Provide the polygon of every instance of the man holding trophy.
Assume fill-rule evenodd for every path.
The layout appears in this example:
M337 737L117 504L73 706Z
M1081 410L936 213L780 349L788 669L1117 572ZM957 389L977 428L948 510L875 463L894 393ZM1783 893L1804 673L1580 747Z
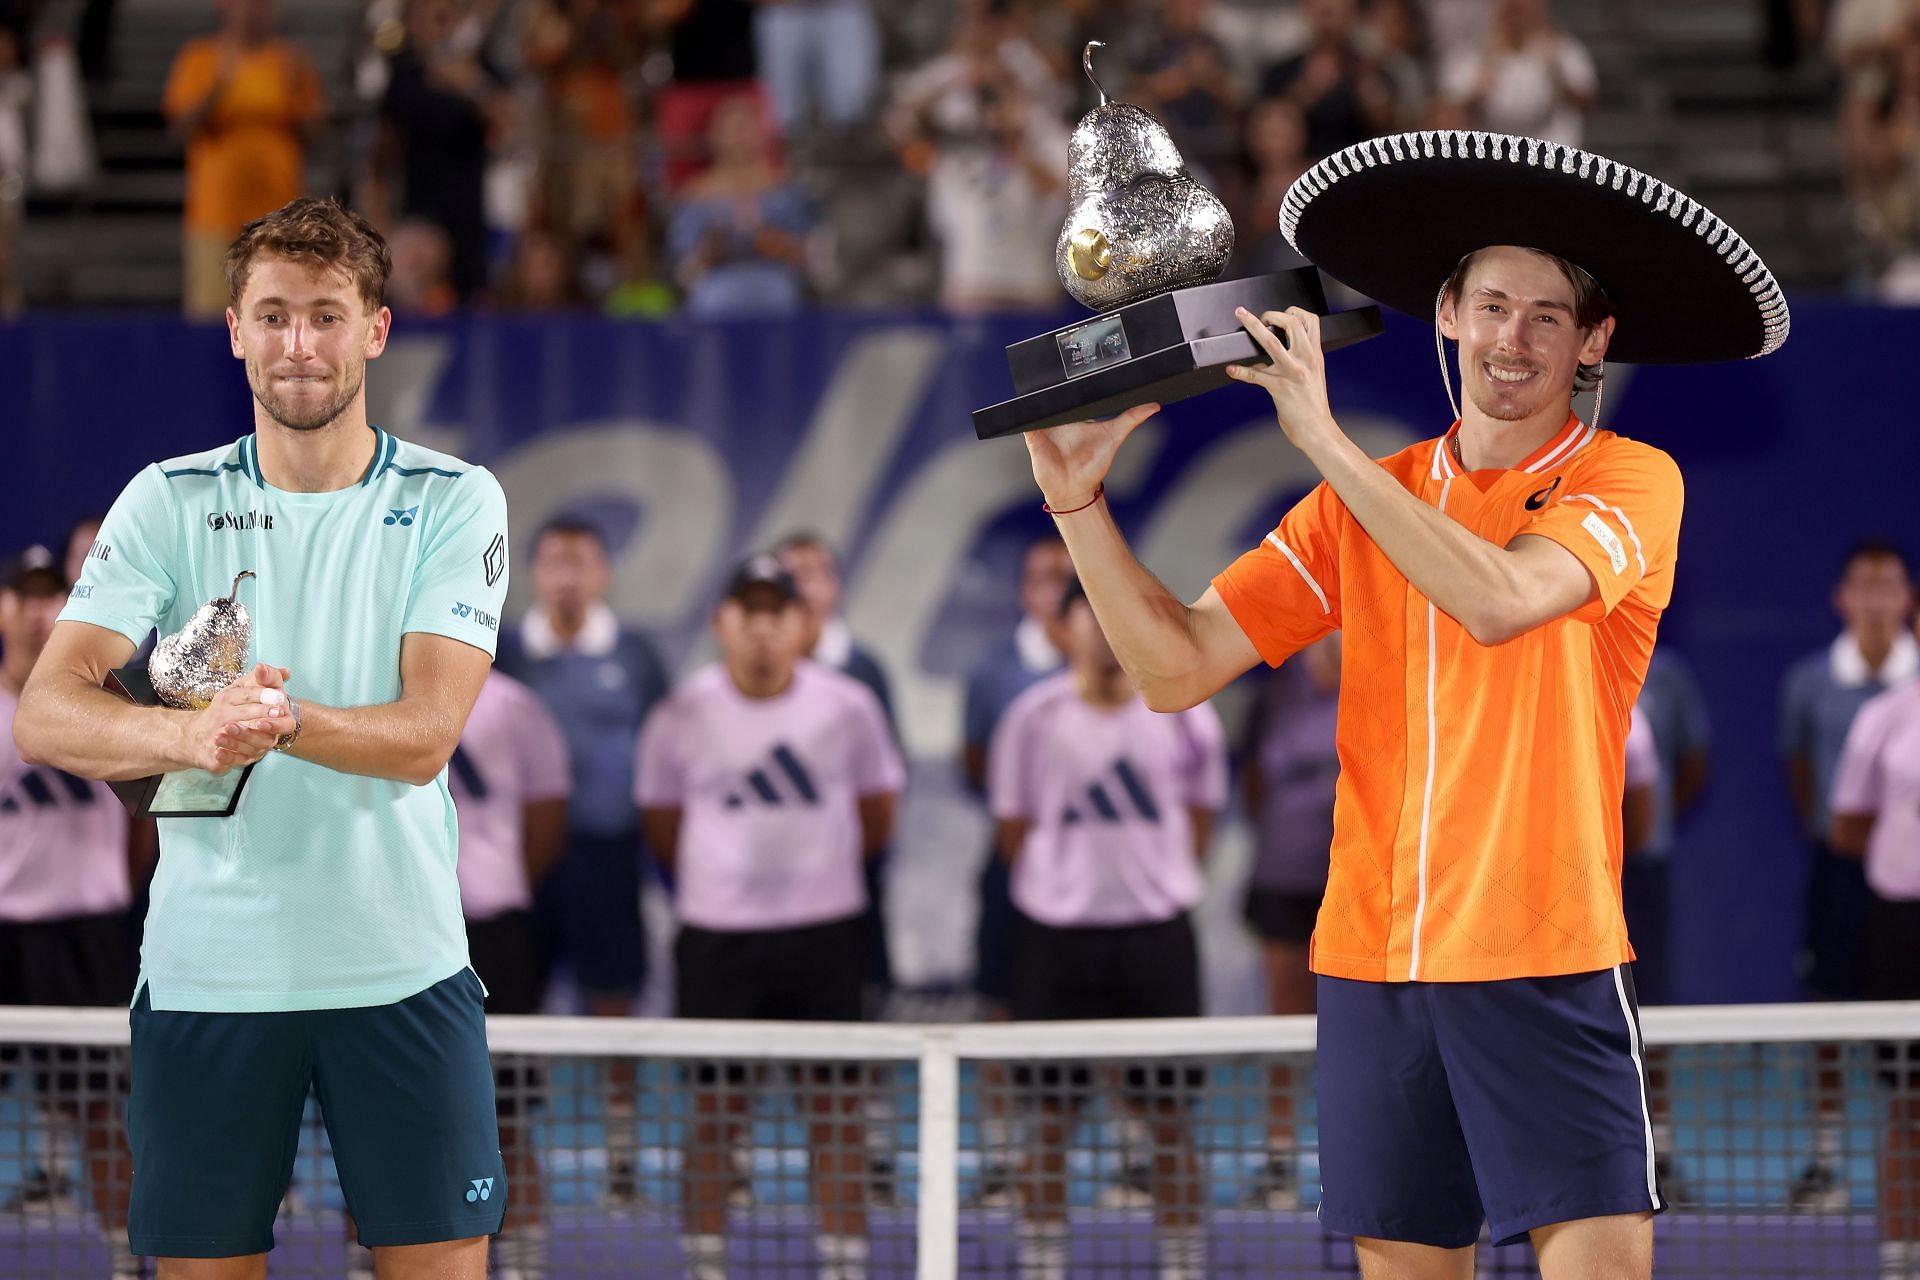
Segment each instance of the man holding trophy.
M1787 304L1763 261L1726 223L1664 182L1576 148L1482 133L1428 132L1376 139L1336 154L1299 179L1282 205L1282 231L1307 258L1360 292L1433 323L1452 400L1443 340L1456 342L1463 401L1445 433L1376 462L1344 433L1328 400L1320 306L1238 309L1250 353L1219 364L1225 376L1269 391L1286 441L1309 457L1325 480L1189 606L1137 562L1103 500L1103 480L1126 437L1159 408L1143 401L1201 390L1199 368L1227 339L1195 328L1190 288L1172 294L1196 372L1136 384L1132 407L1109 419L1138 335L1129 314L1104 386L1080 392L1064 336L1065 376L974 418L981 436L1024 429L1034 473L1114 652L1155 710L1196 706L1260 660L1275 666L1335 629L1343 633L1338 785L1330 877L1310 951L1318 981L1322 1223L1355 1238L1364 1276L1416 1280L1469 1277L1483 1224L1497 1244L1532 1237L1545 1278L1650 1276L1654 1215L1662 1210L1620 894L1623 740L1673 580L1683 487L1668 455L1579 419L1572 396L1599 387L1604 359L1675 363L1764 356L1787 337ZM1152 279L1178 276L1177 263L1143 268L1125 222L1061 235L1062 282L1127 265ZM1085 420L1056 426L1074 396ZM1094 175L1115 165L1076 155Z
M161 1280L264 1277L276 1210L291 1175L305 1096L317 1088L349 1209L382 1277L480 1278L506 1202L478 977L470 969L455 866L455 818L443 772L490 667L507 583L505 496L487 471L395 439L366 421L365 364L384 350L391 318L381 299L391 263L383 240L361 217L306 197L248 225L228 253L230 343L254 394L254 431L230 445L144 468L117 500L22 698L13 729L23 758L118 784L123 798L165 819L132 1012L133 1081L129 1112L135 1171L129 1229L134 1253L159 1258ZM155 627L164 635L147 671L116 670Z

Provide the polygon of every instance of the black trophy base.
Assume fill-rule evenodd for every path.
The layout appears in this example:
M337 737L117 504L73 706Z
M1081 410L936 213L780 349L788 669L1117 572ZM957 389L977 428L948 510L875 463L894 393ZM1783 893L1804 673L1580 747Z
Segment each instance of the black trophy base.
M109 781L108 785L134 818L228 817L236 811L240 794L254 766L249 765L244 769L217 775L200 770L187 770L128 780ZM103 686L141 706L162 706L145 667L124 667L110 670Z
M1330 315L1317 268L1307 266L1284 272L1173 290L1012 345L1006 349L1017 396L972 413L977 437L990 439L1082 420L1105 418L1144 402L1171 403L1229 383L1227 364L1265 362L1266 357L1233 313L1240 306L1256 314L1298 306L1321 314L1322 349L1333 350L1380 334L1384 327L1379 308L1370 305Z

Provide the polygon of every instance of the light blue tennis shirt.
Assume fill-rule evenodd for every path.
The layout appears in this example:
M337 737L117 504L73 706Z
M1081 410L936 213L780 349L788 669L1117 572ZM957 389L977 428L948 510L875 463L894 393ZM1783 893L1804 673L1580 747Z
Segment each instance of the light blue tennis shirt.
M61 618L110 628L139 643L155 627L164 637L181 629L203 603L228 596L237 573L253 571L238 595L252 617L252 660L289 668L292 696L336 708L385 704L400 698L402 637L414 632L450 637L492 654L507 586L507 513L503 491L489 471L375 431L376 451L367 475L347 489L316 494L279 491L262 480L255 438L147 467L130 482L109 513ZM276 752L255 767L233 817L160 819L161 852L141 949L141 975L154 1009L223 1012L365 1007L404 1000L468 966L456 871L456 820L444 773L426 786L348 774Z

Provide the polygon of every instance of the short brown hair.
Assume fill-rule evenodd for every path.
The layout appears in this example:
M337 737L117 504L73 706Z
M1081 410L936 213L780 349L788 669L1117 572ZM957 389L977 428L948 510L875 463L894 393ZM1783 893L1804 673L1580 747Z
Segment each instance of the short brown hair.
M331 199L303 196L268 214L247 223L226 253L225 264L231 304L237 308L256 257L264 253L285 257L317 269L343 269L353 280L370 312L380 308L392 264L389 249L382 235L363 217Z
M1574 292L1575 325L1583 330L1591 330L1614 314L1612 304L1599 284L1583 269L1569 260L1542 250L1527 248L1527 252L1535 254L1555 266L1568 281ZM1477 250L1462 257L1443 287L1442 297L1452 296L1458 305L1471 269L1482 250ZM1582 363L1577 369L1574 384L1575 393L1590 391L1598 386L1603 376L1603 365Z

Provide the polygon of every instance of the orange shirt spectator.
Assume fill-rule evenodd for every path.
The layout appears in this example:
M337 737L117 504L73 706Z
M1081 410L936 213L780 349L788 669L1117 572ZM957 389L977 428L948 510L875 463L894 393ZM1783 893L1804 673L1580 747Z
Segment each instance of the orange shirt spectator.
M260 0L235 0L223 8L224 28L218 35L191 40L176 56L164 94L163 111L187 144L185 217L186 313L206 317L223 313L228 301L224 270L224 251L245 222L278 208L304 192L305 130L320 119L324 103L317 74L302 49L270 34L270 9Z

